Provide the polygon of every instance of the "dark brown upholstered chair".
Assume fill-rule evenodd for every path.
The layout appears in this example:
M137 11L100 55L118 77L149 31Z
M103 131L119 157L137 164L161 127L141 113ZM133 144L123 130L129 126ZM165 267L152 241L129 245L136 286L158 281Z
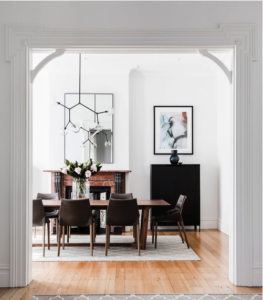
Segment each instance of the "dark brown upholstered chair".
M58 257L60 254L60 247L61 231L63 231L62 247L65 248L65 226L90 226L90 246L91 256L93 256L93 221L92 212L90 204L89 199L75 200L62 199L60 208L59 219L59 227L58 250Z
M50 221L49 220L46 216L44 207L41 199L36 199L34 200L33 201L33 209L32 222L33 226L42 226L43 228L43 258L45 255L45 226L47 223L48 242L48 249L50 249L50 242L49 225Z
M58 235L58 218L59 210L49 209L45 209L46 215L49 219L56 219L56 231ZM47 200L59 200L58 193L38 193L37 196L38 199ZM35 237L36 235L36 229L35 231Z
M133 199L133 194L131 193L121 194L111 193L110 198L111 199L123 199L121 200L128 199ZM134 225L133 228L133 236L136 241L137 232L136 234L136 225Z
M120 194L115 193L111 193L110 198L111 199L122 199L120 200L129 199L133 199L133 195L132 193Z
M164 213L163 215L159 216L154 216L152 219L152 243L154 243L154 232L155 234L155 248L157 248L157 234L158 222L176 222L178 226L180 233L181 238L183 243L184 243L180 225L181 223L185 239L188 247L189 249L189 245L187 237L185 230L182 216L183 206L185 201L187 197L183 195L180 195L175 207L175 208Z
M110 226L137 226L137 237L138 251L138 255L140 255L140 250L139 227L139 212L137 203L137 199L110 199L107 210L106 217L106 234L105 253L106 257L110 242Z

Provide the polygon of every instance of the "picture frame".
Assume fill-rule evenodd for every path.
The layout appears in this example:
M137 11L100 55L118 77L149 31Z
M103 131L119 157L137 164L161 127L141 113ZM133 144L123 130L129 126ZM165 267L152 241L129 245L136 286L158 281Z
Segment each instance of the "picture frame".
M171 155L171 150L177 150L179 155L193 155L194 152L193 147L193 106L153 106L154 114L154 155Z

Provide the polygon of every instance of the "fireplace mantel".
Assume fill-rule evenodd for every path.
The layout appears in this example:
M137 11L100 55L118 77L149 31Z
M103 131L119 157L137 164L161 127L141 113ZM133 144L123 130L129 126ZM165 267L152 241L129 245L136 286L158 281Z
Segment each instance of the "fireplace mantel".
M131 170L102 170L95 175L89 178L90 186L107 186L111 187L111 193L125 193L125 180L126 174L131 172ZM61 170L45 170L42 172L47 172L51 173L51 193L59 193L59 198L65 198L66 192L66 186L71 186L74 178L61 172Z

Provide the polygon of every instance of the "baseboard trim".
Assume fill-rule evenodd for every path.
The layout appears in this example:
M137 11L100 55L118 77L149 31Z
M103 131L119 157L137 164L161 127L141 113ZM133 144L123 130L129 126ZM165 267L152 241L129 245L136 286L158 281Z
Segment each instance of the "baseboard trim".
M0 265L0 288L6 287L10 287L10 269L8 265Z
M204 218L206 219L201 219L201 229L218 229L217 219L209 218Z
M220 219L218 219L218 229L222 232L228 235L229 235L229 228L228 224Z
M210 219L206 218L208 219L202 219L201 222L201 229L218 229L218 224L217 219ZM158 226L158 229L163 230L167 229L169 230L174 229L178 229L178 227L176 226ZM193 226L185 226L186 229L194 230L196 228ZM199 230L199 226L197 226L198 231Z
M253 266L253 270L252 275L253 276L252 281L253 286L262 286L262 265L255 265L257 266Z

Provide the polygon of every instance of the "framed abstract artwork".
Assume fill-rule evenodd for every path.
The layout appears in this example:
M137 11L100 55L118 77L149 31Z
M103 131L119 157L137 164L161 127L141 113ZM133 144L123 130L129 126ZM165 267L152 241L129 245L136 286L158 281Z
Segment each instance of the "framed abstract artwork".
M177 150L178 154L185 155L193 155L193 106L154 106L154 155L171 155L171 150Z

